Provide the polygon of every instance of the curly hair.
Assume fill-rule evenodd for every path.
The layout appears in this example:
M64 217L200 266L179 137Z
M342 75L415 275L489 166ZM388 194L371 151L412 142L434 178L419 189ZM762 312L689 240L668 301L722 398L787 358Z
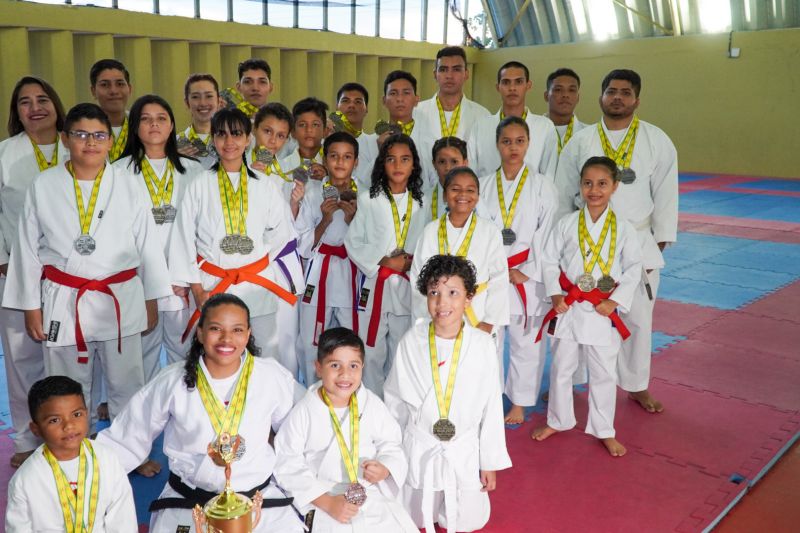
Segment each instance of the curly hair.
M382 193L389 197L391 193L385 168L386 161L390 149L397 144L402 144L408 146L412 154L413 160L413 168L411 174L408 179L407 188L410 192L413 198L421 207L423 200L423 181L421 176L422 170L418 153L413 140L408 136L399 132L388 137L381 147L379 154L375 161L371 175L370 198L376 198Z
M441 278L449 278L455 276L461 278L464 284L468 298L474 296L477 290L476 271L472 262L462 257L451 255L435 255L428 259L422 268L417 279L416 288L423 296L427 296L428 289L436 285Z

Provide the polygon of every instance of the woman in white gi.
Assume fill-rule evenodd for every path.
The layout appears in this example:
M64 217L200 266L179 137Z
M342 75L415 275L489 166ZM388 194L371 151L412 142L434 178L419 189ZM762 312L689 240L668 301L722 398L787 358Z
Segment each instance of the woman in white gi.
M370 190L359 194L358 209L344 240L348 256L365 276L359 299L359 308L365 308L364 319L359 325L359 333L366 345L365 385L381 397L386 374L391 368L398 341L411 325L411 289L408 279L412 258L411 254L427 220L427 212L424 205L420 161L413 141L404 134L394 134L384 142L374 165Z
M512 467L506 448L500 380L492 378L500 373L496 358L487 356L495 351L495 344L491 336L466 324L462 317L476 289L475 269L470 262L460 256L436 255L423 267L415 288L426 296L430 320L420 319L402 338L393 367L385 386L386 405L403 430L403 445L409 460L409 471L402 492L402 501L417 525L432 533L436 522L449 533L475 531L485 526L491 513L488 492L496 488L496 471Z
M259 349L252 334L248 309L241 299L231 294L218 294L209 299L203 308L185 365L175 364L167 368L135 395L111 426L98 434L97 442L115 450L125 471L132 471L149 453L154 439L164 431L164 452L169 461L170 477L159 498L151 504L150 533L171 533L191 530L193 505L203 505L225 487L225 468L217 465L209 455L209 448L228 438L233 442L238 441L241 454L231 465L231 486L234 491L251 496L260 489L266 503L277 506L264 509L255 532L303 532L302 522L279 487L271 480L276 454L268 441L271 431L278 429L293 405L296 383L288 372L275 360L257 357Z
M19 80L12 91L8 133L10 137L0 143L0 240L0 294L5 286L10 252L17 230L17 225L27 187L39 173L67 160L70 156L58 137L64 123L64 108L56 91L45 80L27 76ZM14 429L14 453L9 461L12 467L18 467L38 445L38 441L29 428L30 417L27 405L27 394L32 384L45 375L41 344L26 335L24 313L17 309L0 308L0 337L2 341L11 418Z
M552 318L556 324L549 326L553 333L553 358L547 424L534 430L531 438L542 441L557 432L573 428L576 423L573 406L572 377L577 367L580 355L584 354L588 363L590 381L588 422L585 431L601 440L612 456L623 456L627 450L616 438L613 424L616 401L616 370L621 344L630 334L616 312L628 310L641 277L641 252L635 228L627 221L616 215L608 203L620 184L616 162L607 157L590 157L581 169L580 186L586 207L559 220L547 241L542 258L542 267L547 293L552 299L553 309L545 318L545 328Z
M217 161L216 154L213 145L211 131L211 120L221 104L217 80L209 73L196 73L189 76L184 86L184 102L191 115L191 124L178 136L177 143L178 149L181 154L190 157L196 158L204 168L208 169Z
M170 271L175 284L189 286L197 308L201 308L210 295L227 291L242 298L249 307L252 317L252 326L266 356L277 357L276 315L278 297L294 304L296 296L276 283L270 270L278 268L274 263L289 242L296 238L288 207L281 197L279 189L263 175L258 175L248 167L245 153L252 124L243 112L237 109L222 109L212 119L212 133L220 161L212 169L200 174L189 183L181 204L170 244ZM184 338L188 336L199 314L196 310L184 331Z
M471 325L491 334L509 323L508 267L500 234L493 222L479 216L475 211L480 195L480 180L470 168L462 166L453 168L444 178L444 193L447 209L438 219L427 224L415 250L410 275L410 284L415 285L421 269L431 256L443 254L458 255L471 261L476 270L477 278L477 290L464 317ZM415 290L412 295L414 319L428 316L426 297Z
M556 209L556 198L552 180L530 169L525 162L529 138L528 124L522 118L511 116L502 120L496 130L496 144L501 156L501 166L496 172L481 179L481 197L479 212L494 222L499 231L506 252L509 276L510 325L506 328L501 328L498 337L499 352L501 362L505 333L509 335L510 352L508 373L504 391L513 404L506 417L506 423L518 424L524 422L524 407L536 405L546 358L545 344L535 345L534 338L542 318L548 308L545 301L545 293L539 268L539 257L552 223L552 216Z

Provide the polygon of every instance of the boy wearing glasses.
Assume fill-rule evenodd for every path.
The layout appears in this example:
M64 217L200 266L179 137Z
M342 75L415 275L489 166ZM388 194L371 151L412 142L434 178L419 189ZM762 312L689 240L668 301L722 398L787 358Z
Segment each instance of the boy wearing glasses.
M66 375L81 383L87 400L91 397L93 368L96 360L100 358L107 387L110 416L114 417L144 382L140 332L155 326L158 314L147 311L146 301L172 294L166 262L157 237L155 224L147 206L131 199L140 197L134 183L115 171L106 161L112 142L110 120L97 105L85 103L73 107L66 116L62 141L70 152L70 160L41 173L28 188L12 250L3 301L3 306L24 310L26 331L34 340L43 342L46 374Z

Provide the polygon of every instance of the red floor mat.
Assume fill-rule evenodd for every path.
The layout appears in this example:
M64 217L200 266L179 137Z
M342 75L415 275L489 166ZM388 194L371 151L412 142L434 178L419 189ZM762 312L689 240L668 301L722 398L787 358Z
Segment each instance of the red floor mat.
M688 336L694 331L713 320L718 319L728 311L720 309L693 304L664 300L657 300L655 307L653 329L670 335Z

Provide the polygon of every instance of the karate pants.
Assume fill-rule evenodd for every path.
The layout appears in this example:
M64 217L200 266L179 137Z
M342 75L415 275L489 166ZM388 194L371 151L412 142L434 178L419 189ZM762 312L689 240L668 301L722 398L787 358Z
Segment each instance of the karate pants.
M297 380L299 364L297 345L298 341L299 315L299 298L297 303L292 305L281 299L278 300L278 309L276 315L276 341L279 348L277 352L277 359Z
M649 299L644 283L640 282L635 291L629 314L620 313L621 318L632 334L622 345L617 366L618 381L621 388L629 392L637 392L647 390L649 385L652 354L652 333L653 311L660 279L660 271L656 269L647 274L654 299Z
M93 370L98 359L102 365L103 375L107 388L107 400L111 421L119 413L133 395L145 384L143 367L141 334L137 333L121 339L121 354L117 350L117 339L87 342L89 361L85 363L78 363L78 353L76 345L57 347L44 347L45 370L47 375L65 375L82 384L86 405L89 406L92 395L93 387L100 387L99 381L93 381ZM92 422L96 422L96 413L91 412Z
M620 349L621 339L615 332L610 346L583 345L569 339L552 338L553 357L547 421L548 426L559 431L571 430L576 424L573 401L573 376L578 365L580 354L585 353L589 371L589 413L585 432L601 439L615 437L615 431L613 425L616 403L616 365Z
M191 314L188 308L176 311L158 311L158 323L152 331L142 335L143 369L146 383L152 380L160 370L160 356L162 345L166 352L168 365L185 360L191 343L191 336L186 338L186 342L181 343L181 337Z
M479 530L485 526L489 519L491 509L488 494L475 489L469 490L458 489L457 497L458 505L455 528L459 532L469 532ZM401 498L403 505L417 526L423 529L424 523L422 511L422 501L423 491L419 489L414 489L406 485L401 492ZM436 491L433 497L434 502L433 519L440 527L446 530L448 526L446 518L446 512L443 491ZM425 533L436 533L427 531Z
M392 367L398 345L402 336L410 329L412 322L411 315L397 315L387 312L381 314L374 347L368 346L366 342L369 318L372 310L368 308L367 312L359 315L360 327L360 335L365 344L365 362L362 377L363 383L374 393L383 398L383 390L385 379Z
M313 344L316 325L317 306L304 304L300 304L300 331L298 344L301 360L302 373L304 373L305 384L308 388L319 380L314 364L317 359L317 346ZM352 330L352 308L347 308L326 306L325 315L325 329L330 329L336 327L344 327Z
M11 420L15 431L14 442L14 453L32 451L41 443L29 428L30 417L27 400L28 392L33 384L45 376L44 360L42 344L30 338L26 332L24 312L16 309L0 308L0 334L2 341Z
M508 326L499 328L498 334L500 350L500 362L501 380L503 373L503 363L502 352L506 333L509 337L509 365L507 377L505 381L504 393L515 406L534 406L537 402L546 360L546 341L544 337L538 344L534 342L544 317L529 317L527 327L525 327L525 317L518 315L512 315Z

